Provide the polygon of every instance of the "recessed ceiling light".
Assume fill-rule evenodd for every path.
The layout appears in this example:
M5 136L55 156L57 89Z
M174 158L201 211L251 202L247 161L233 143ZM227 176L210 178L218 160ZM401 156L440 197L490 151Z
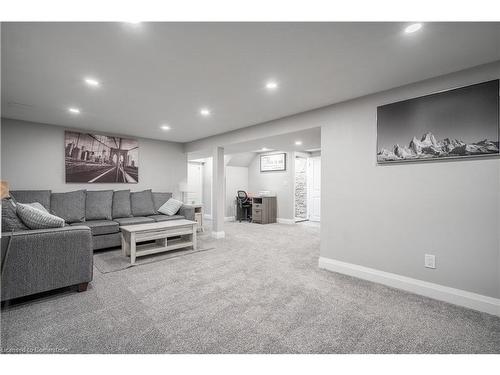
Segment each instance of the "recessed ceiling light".
M206 108L202 108L200 111L200 114L204 116L208 116L212 113L211 112L210 110Z
M412 24L406 27L404 31L408 34L413 33L421 29L423 25L420 23L414 23L416 24Z
M160 128L163 130L167 131L171 129L172 128L168 125L164 124L163 126L162 124Z
M132 25L139 25L143 22L139 21L130 21L126 22Z
M68 111L75 114L79 114L80 112L81 111L77 108L72 107L68 108Z
M302 145L302 141L298 140L299 141L295 141L295 145L299 146Z
M97 80L93 78L85 78L84 80L86 84L93 87L97 87L100 86L100 82Z
M266 88L269 90L274 90L278 88L278 86L277 82L273 81L270 81L266 83Z
M267 151L269 150L265 147L263 147L262 146L261 151Z

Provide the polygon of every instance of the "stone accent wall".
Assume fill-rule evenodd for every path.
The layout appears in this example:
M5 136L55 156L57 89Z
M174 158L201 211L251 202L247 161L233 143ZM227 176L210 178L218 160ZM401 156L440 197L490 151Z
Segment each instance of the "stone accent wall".
M296 158L295 165L295 217L298 218L307 219L307 159L303 158Z

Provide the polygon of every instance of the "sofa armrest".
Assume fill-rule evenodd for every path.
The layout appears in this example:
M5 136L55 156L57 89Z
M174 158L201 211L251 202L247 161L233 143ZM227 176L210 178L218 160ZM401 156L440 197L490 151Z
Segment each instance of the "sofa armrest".
M92 239L90 228L83 226L68 227L23 231L8 233L2 233L1 244L2 253L1 288L2 294L1 299L6 300L55 289L88 282L92 280L93 262Z
M188 205L184 205L179 209L178 214L184 216L185 218L185 219L194 221L195 219L195 211L194 207Z

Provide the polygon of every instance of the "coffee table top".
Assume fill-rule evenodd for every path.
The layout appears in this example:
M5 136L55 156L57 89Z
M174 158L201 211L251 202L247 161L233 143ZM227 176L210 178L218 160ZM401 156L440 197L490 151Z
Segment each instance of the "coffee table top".
M131 232L137 232L158 229L165 229L185 226L192 225L197 225L198 222L184 219L180 219L178 220L174 220L159 222L140 224L129 225L120 227L121 231Z

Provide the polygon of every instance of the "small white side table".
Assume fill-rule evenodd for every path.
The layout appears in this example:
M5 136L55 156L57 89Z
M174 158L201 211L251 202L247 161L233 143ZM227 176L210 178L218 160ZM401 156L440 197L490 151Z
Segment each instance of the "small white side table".
M184 205L190 207L194 208L195 213L195 217L194 222L195 220L198 224L198 230L204 232L203 221L203 204L186 204Z

